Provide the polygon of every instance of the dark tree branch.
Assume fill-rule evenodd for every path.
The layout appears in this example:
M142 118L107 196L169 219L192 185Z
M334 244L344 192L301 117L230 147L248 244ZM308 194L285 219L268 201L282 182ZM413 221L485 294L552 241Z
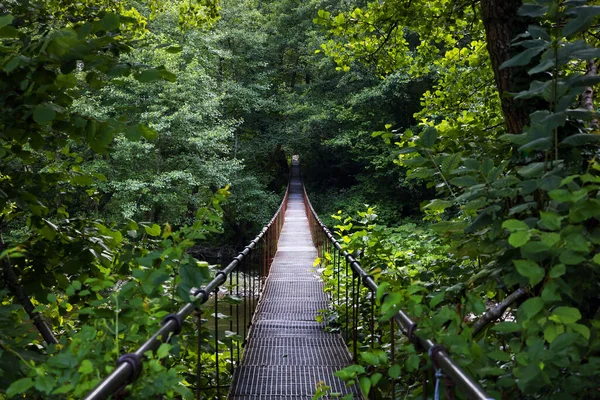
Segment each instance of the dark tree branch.
M473 324L473 332L472 336L475 337L490 323L501 317L509 306L527 296L527 292L524 288L520 288L508 296L501 302L491 309L486 312L482 317Z
M9 289L25 310L42 336L44 340L47 344L58 344L58 341L46 322L42 317L40 313L34 311L35 308L30 299L26 295L23 288L20 284L8 257L2 260L3 276L6 283ZM5 250L6 246L1 235L0 236L0 252Z

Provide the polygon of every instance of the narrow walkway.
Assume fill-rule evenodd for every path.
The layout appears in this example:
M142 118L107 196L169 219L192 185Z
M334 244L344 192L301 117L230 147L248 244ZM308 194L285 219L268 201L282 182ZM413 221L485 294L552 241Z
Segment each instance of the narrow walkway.
M236 372L229 396L230 400L255 399L311 399L315 393L319 382L331 387L330 393L355 394L354 398L362 398L357 392L356 386L347 389L344 382L334 376L334 372L351 363L351 358L342 338L337 334L324 332L324 324L316 322L315 318L319 311L327 307L327 298L323 291L323 284L314 270L313 263L318 253L313 244L303 202L302 187L298 164L294 161L287 211L276 254L259 304L256 310L241 365Z

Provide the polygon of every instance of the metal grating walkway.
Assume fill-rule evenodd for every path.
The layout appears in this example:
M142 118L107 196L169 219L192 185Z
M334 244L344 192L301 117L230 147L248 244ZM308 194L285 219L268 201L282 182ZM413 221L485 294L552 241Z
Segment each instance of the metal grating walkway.
M240 367L236 371L229 395L230 400L265 399L311 399L320 381L331 387L331 398L340 398L339 394L354 393L354 398L363 399L355 386L348 388L343 381L334 376L334 372L351 363L351 357L341 337L337 334L324 332L324 324L315 321L318 311L327 307L327 297L323 291L323 285L313 267L317 252L312 242L302 196L302 185L297 162L293 162L287 211L276 254L259 304L255 313Z

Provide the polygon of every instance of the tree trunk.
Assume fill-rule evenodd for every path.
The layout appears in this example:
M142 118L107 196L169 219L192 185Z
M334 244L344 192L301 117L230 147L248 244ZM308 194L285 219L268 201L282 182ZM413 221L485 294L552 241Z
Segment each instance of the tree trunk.
M585 87L580 99L580 106L586 109L591 112L595 111L594 104L594 92L593 87ZM591 76L597 76L598 72L598 69L596 64L596 60L588 60L586 63L586 75ZM598 129L598 121L595 117L590 123L590 127L594 129Z
M534 110L527 106L523 102L514 100L508 93L526 89L529 87L518 87L517 82L525 82L528 86L530 79L523 68L510 68L500 69L500 65L511 58L515 52L510 45L513 38L527 29L528 20L516 14L523 0L481 0L482 17L487 39L487 47L491 61L495 79L499 94L508 132L514 134L520 134L529 120L529 113Z

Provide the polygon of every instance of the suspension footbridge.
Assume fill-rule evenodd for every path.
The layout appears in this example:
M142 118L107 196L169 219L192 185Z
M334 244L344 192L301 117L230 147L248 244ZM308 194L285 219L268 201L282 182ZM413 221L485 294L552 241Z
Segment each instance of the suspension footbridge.
M433 372L424 383L424 398L428 398L426 387L433 384L432 398L440 398L440 382L445 382L444 399L454 399L454 386L467 399L492 400L482 387L453 360L447 349L419 335L416 323L401 309L394 315L385 329L377 323L375 294L379 286L352 255L346 252L320 220L311 205L301 180L299 162L294 158L287 191L279 209L270 222L240 253L205 286L193 290L196 301L165 317L155 333L135 351L121 356L115 369L86 396L85 400L105 399L119 393L142 374L145 355L189 327L196 327L194 333L198 338L198 361L195 373L185 377L197 399L263 400L324 399L342 398L350 399L374 398L372 390L366 397L355 380L349 384L338 377L336 372L349 365L359 363L359 352L364 350L385 349L384 357L390 365L404 362L396 358L396 349L401 337L407 338L415 347L429 356ZM313 265L316 258L326 256L332 266L332 277L338 289L335 295L326 294L321 278ZM225 305L230 315L226 332L218 325L219 302L223 303L220 287L242 299L242 304ZM316 318L320 311L328 308L333 303L345 316L334 332ZM390 399L400 398L401 389L395 377L387 376L386 394ZM202 316L211 313L214 318L213 333L203 338ZM215 362L209 366L201 363L201 353L207 347L214 351ZM198 306L213 301L212 309ZM370 371L368 366L363 376L367 378ZM211 373L204 373L210 367Z

